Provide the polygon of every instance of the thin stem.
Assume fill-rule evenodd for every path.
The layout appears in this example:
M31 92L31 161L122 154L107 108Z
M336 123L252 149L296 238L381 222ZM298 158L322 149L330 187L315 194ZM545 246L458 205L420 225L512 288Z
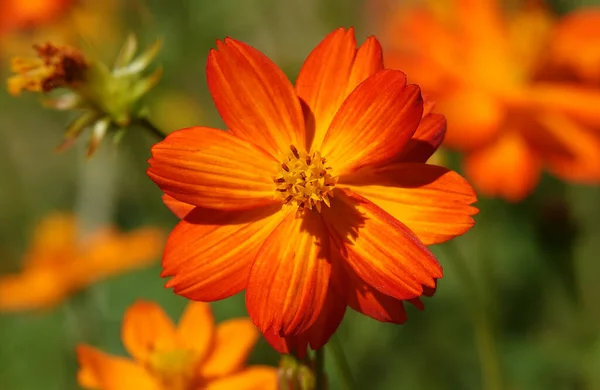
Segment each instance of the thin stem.
M444 246L452 253L448 257L449 261L452 261L458 276L465 289L465 294L469 300L475 303L470 306L470 312L475 330L475 339L482 367L482 374L483 388L486 390L502 390L503 386L502 380L501 369L494 334L489 313L485 306L483 301L475 279L472 275L461 252L454 242L450 242Z
M316 390L326 390L326 382L324 376L324 348L321 348L315 351L315 365L314 369Z
M353 390L357 388L354 381L350 367L347 360L340 341L337 335L338 334L334 334L331 339L327 345L330 349L331 355L332 355L337 369L338 375L342 384L342 388L346 390Z
M152 134L161 140L165 138L167 134L154 125L149 119L145 117L142 117L137 119L134 123L147 130Z

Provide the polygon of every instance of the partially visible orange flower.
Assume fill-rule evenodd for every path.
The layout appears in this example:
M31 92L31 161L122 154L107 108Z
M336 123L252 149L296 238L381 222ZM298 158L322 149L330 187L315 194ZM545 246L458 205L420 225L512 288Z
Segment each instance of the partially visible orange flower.
M443 270L426 245L444 242L468 231L473 225L475 195L469 184L455 172L425 163L442 141L445 130L445 117L429 112L431 105L424 106L419 87L408 83L403 72L383 69L381 44L372 36L358 49L353 29L337 29L326 37L306 59L294 87L280 69L259 50L228 37L209 53L207 68L208 85L214 101L229 131L200 127L177 130L153 147L148 175L166 194L165 201L182 219L169 236L163 259L163 276L173 276L167 285L179 294L198 301L215 301L246 290L246 305L252 320L277 350L285 353L295 348L301 356L309 345L315 350L326 344L341 322L347 306L383 322L403 323L406 319L403 300L422 307L419 297L432 295Z
M395 2L384 16L384 42L388 48L385 65L406 71L409 79L419 84L436 101L438 110L447 116L449 127L444 144L466 153L464 164L467 175L483 194L519 201L532 192L537 185L542 169L546 169L562 179L585 183L600 183L600 88L555 77L551 79L544 78L555 64L547 58L556 36L552 28L566 29L559 35L568 40L554 52L564 58L578 59L587 72L600 69L600 62L590 65L598 57L597 41L593 44L587 36L592 31L600 31L597 23L592 28L594 17L582 10L576 20L587 19L588 23L574 27L556 26L554 16L538 1L519 2L518 9L502 11L503 2L492 0L433 0L421 2L418 6ZM583 49L584 42L589 42L589 48ZM579 39L581 44L572 45Z
M157 259L163 243L163 233L155 228L144 228L128 233L121 233L111 227L102 228L78 240L76 229L76 218L65 214L51 214L39 224L33 236L30 248L23 260L23 269L19 274L0 275L0 311L14 311L49 308L58 304L70 295L97 281L131 270L147 266Z
M73 0L2 0L0 3L0 34L16 30L21 30L47 24L58 19L64 15L73 2Z
M83 388L101 390L277 390L277 372L274 367L260 366L246 366L245 362L260 335L249 319L241 318L228 320L215 326L210 304L204 303L189 303L177 327L158 305L152 302L138 301L126 311L122 328L122 341L133 360L109 355L90 346L78 345L77 352L80 368L77 381Z

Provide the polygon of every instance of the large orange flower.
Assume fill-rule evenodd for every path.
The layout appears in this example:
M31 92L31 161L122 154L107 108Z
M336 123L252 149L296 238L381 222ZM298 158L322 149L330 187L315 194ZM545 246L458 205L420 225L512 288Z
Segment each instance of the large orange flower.
M406 318L402 300L408 300L421 307L420 295L432 295L443 270L426 245L443 242L468 231L473 225L475 194L467 182L453 171L424 163L442 141L446 123L441 115L425 113L419 87L407 84L403 72L383 69L381 46L372 36L357 50L353 29L337 29L312 51L303 66L294 87L280 69L261 52L229 37L209 53L207 72L209 89L229 132L200 126L176 131L153 147L148 174L166 194L166 203L183 219L171 233L163 258L163 276L173 276L166 286L191 299L207 302L225 298L246 289L246 305L253 321L275 348L284 353L297 346L302 354L309 342L314 350L324 345L339 325L347 305L378 320L402 324Z
M125 347L134 360L109 355L90 346L78 345L77 352L80 368L78 375L78 383L86 389L105 390L275 390L277 386L277 369L265 366L245 366L245 362L258 337L258 332L249 319L241 318L228 320L215 326L210 304L195 302L188 305L177 327L158 305L150 302L138 301L126 311L122 328L122 339Z
M555 21L551 14L536 1L523 2L523 6L505 17L500 8L505 3L492 0L431 0L420 6L395 6L386 22L385 42L389 48L385 62L389 67L406 70L409 78L422 86L424 92L436 101L438 109L446 115L450 124L444 144L467 153L464 162L467 175L483 193L518 202L535 189L543 167L563 179L586 183L600 182L600 110L600 90L595 87L555 77L553 61L548 59L549 53L564 60L567 46L570 58L586 57L576 62L589 71L591 61L598 57L596 45L585 54L566 42L585 41L590 29L590 23L577 29L575 23L561 24L560 45L553 50L558 38L554 31ZM600 69L600 61L596 61L594 69Z
M19 274L0 275L0 311L14 311L49 308L56 305L73 293L93 283L105 278L131 270L147 266L156 260L160 252L164 238L162 232L156 228L143 228L127 233L121 233L111 227L102 228L82 238L78 238L76 220L72 215L55 213L46 217L37 227L29 250L24 259L24 268Z

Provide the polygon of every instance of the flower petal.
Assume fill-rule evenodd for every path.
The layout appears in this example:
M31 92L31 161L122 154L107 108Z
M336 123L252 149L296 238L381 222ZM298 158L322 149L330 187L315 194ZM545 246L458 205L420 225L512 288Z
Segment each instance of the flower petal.
M237 294L245 288L252 263L262 243L286 215L280 211L280 205L239 212L230 212L208 209L197 208L174 228L166 244L163 259L163 277L174 276L166 285L167 289L173 287L176 293L189 299L201 301L215 301Z
M11 275L4 275L0 277L0 312L7 312L40 309L47 309L57 305L73 290L73 284L70 272L69 270L63 270L56 267L32 267L19 274Z
M380 292L363 281L350 267L346 267L346 276L348 280L347 297L348 305L354 310L381 322L387 322L399 324L403 324L407 319L406 313L402 301L391 297Z
M141 390L160 390L160 388L146 372L143 367L128 359L108 355L92 347L85 345L78 345L76 351L80 368L77 375L77 379L80 386L89 389L116 390L128 390L132 389Z
M276 158L279 158L280 151L288 151L290 145L305 146L305 134L303 114L300 104L292 85L283 72L268 58L258 50L244 43L227 37L223 43L217 40L217 50L210 50L207 66L207 76L208 86L218 111L230 131L240 138L255 143Z
M200 374L203 378L208 379L217 378L230 375L243 367L258 339L259 335L258 331L250 319L244 318L232 319L222 322L217 326L213 349L210 354L200 367Z
M266 366L252 366L239 372L221 379L215 380L208 383L202 389L209 390L278 390L278 380L277 371L275 368Z
M357 53L354 29L339 28L328 35L308 56L301 69L296 82L296 91L299 97L307 104L311 114L307 118L307 128L311 129L314 134L312 138L312 148L316 150L320 149L322 142L332 120L344 100L356 86L370 76L383 68L382 51L378 41L373 37L368 38ZM309 139L307 149L311 149L311 143Z
M372 76L359 85L347 98L334 118L326 135L321 152L328 160L339 174L350 172L367 165L389 161L400 153L417 128L422 115L423 104L419 88L415 85L406 85L406 76L401 71L383 70Z
M176 346L177 339L175 326L172 321L165 313L160 306L153 302L137 301L127 309L124 318L122 328L122 340L125 348L134 359L141 363L146 362L152 352L156 349L167 350Z
M171 211L176 216L181 219L184 219L186 215L190 213L196 206L186 203L180 201L168 195L163 194L162 198L163 202Z
M190 302L187 306L181 318L180 318L176 332L180 341L195 352L198 359L204 358L213 346L215 335L215 321L210 304L202 302Z
M482 149L467 155L464 161L466 175L478 190L487 195L501 197L513 202L518 202L531 193L537 184L540 176L541 164L539 157L526 143L521 135L508 129L497 141Z
M310 211L299 217L292 211L264 242L257 255L250 273L246 295L246 303L249 313L255 324L263 333L273 332L282 336L296 335L308 329L317 320L326 297L330 273L329 242L328 236L319 214Z
M227 132L209 128L194 127L173 132L163 140L152 147L152 157L149 161L148 175L165 193L180 201L197 206L220 209L242 210L269 204L275 202L273 193L275 188L272 180L277 172L278 163L254 145Z
M426 245L437 244L463 234L473 227L474 221L471 216L478 212L477 208L469 205L477 201L476 194L467 181L455 172L443 167L418 163L399 163L370 170L361 177L357 171L355 180L348 188L372 202L403 223Z
M331 207L323 210L324 219L331 234L343 242L342 252L348 264L365 282L382 293L397 299L410 299L423 295L423 286L434 287L435 279L442 278L442 270L440 265L432 254L415 235L410 229L373 203L347 189L335 188L335 199L331 203Z
M432 113L424 116L411 139L409 140L401 154L394 160L398 162L404 161L409 162L425 162L429 159L442 143L446 132L446 118L442 115Z

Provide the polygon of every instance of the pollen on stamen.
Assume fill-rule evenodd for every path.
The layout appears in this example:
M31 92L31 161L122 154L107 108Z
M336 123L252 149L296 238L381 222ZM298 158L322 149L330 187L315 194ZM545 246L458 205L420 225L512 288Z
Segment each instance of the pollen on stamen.
M332 168L324 165L327 160L321 156L319 152L315 152L307 153L291 145L290 150L283 160L280 165L280 170L277 176L273 178L275 185L275 196L287 205L296 206L298 210L296 215L300 215L307 210L314 210L321 213L323 202L328 208L330 205L330 200L333 196L333 189L338 179L331 174Z

